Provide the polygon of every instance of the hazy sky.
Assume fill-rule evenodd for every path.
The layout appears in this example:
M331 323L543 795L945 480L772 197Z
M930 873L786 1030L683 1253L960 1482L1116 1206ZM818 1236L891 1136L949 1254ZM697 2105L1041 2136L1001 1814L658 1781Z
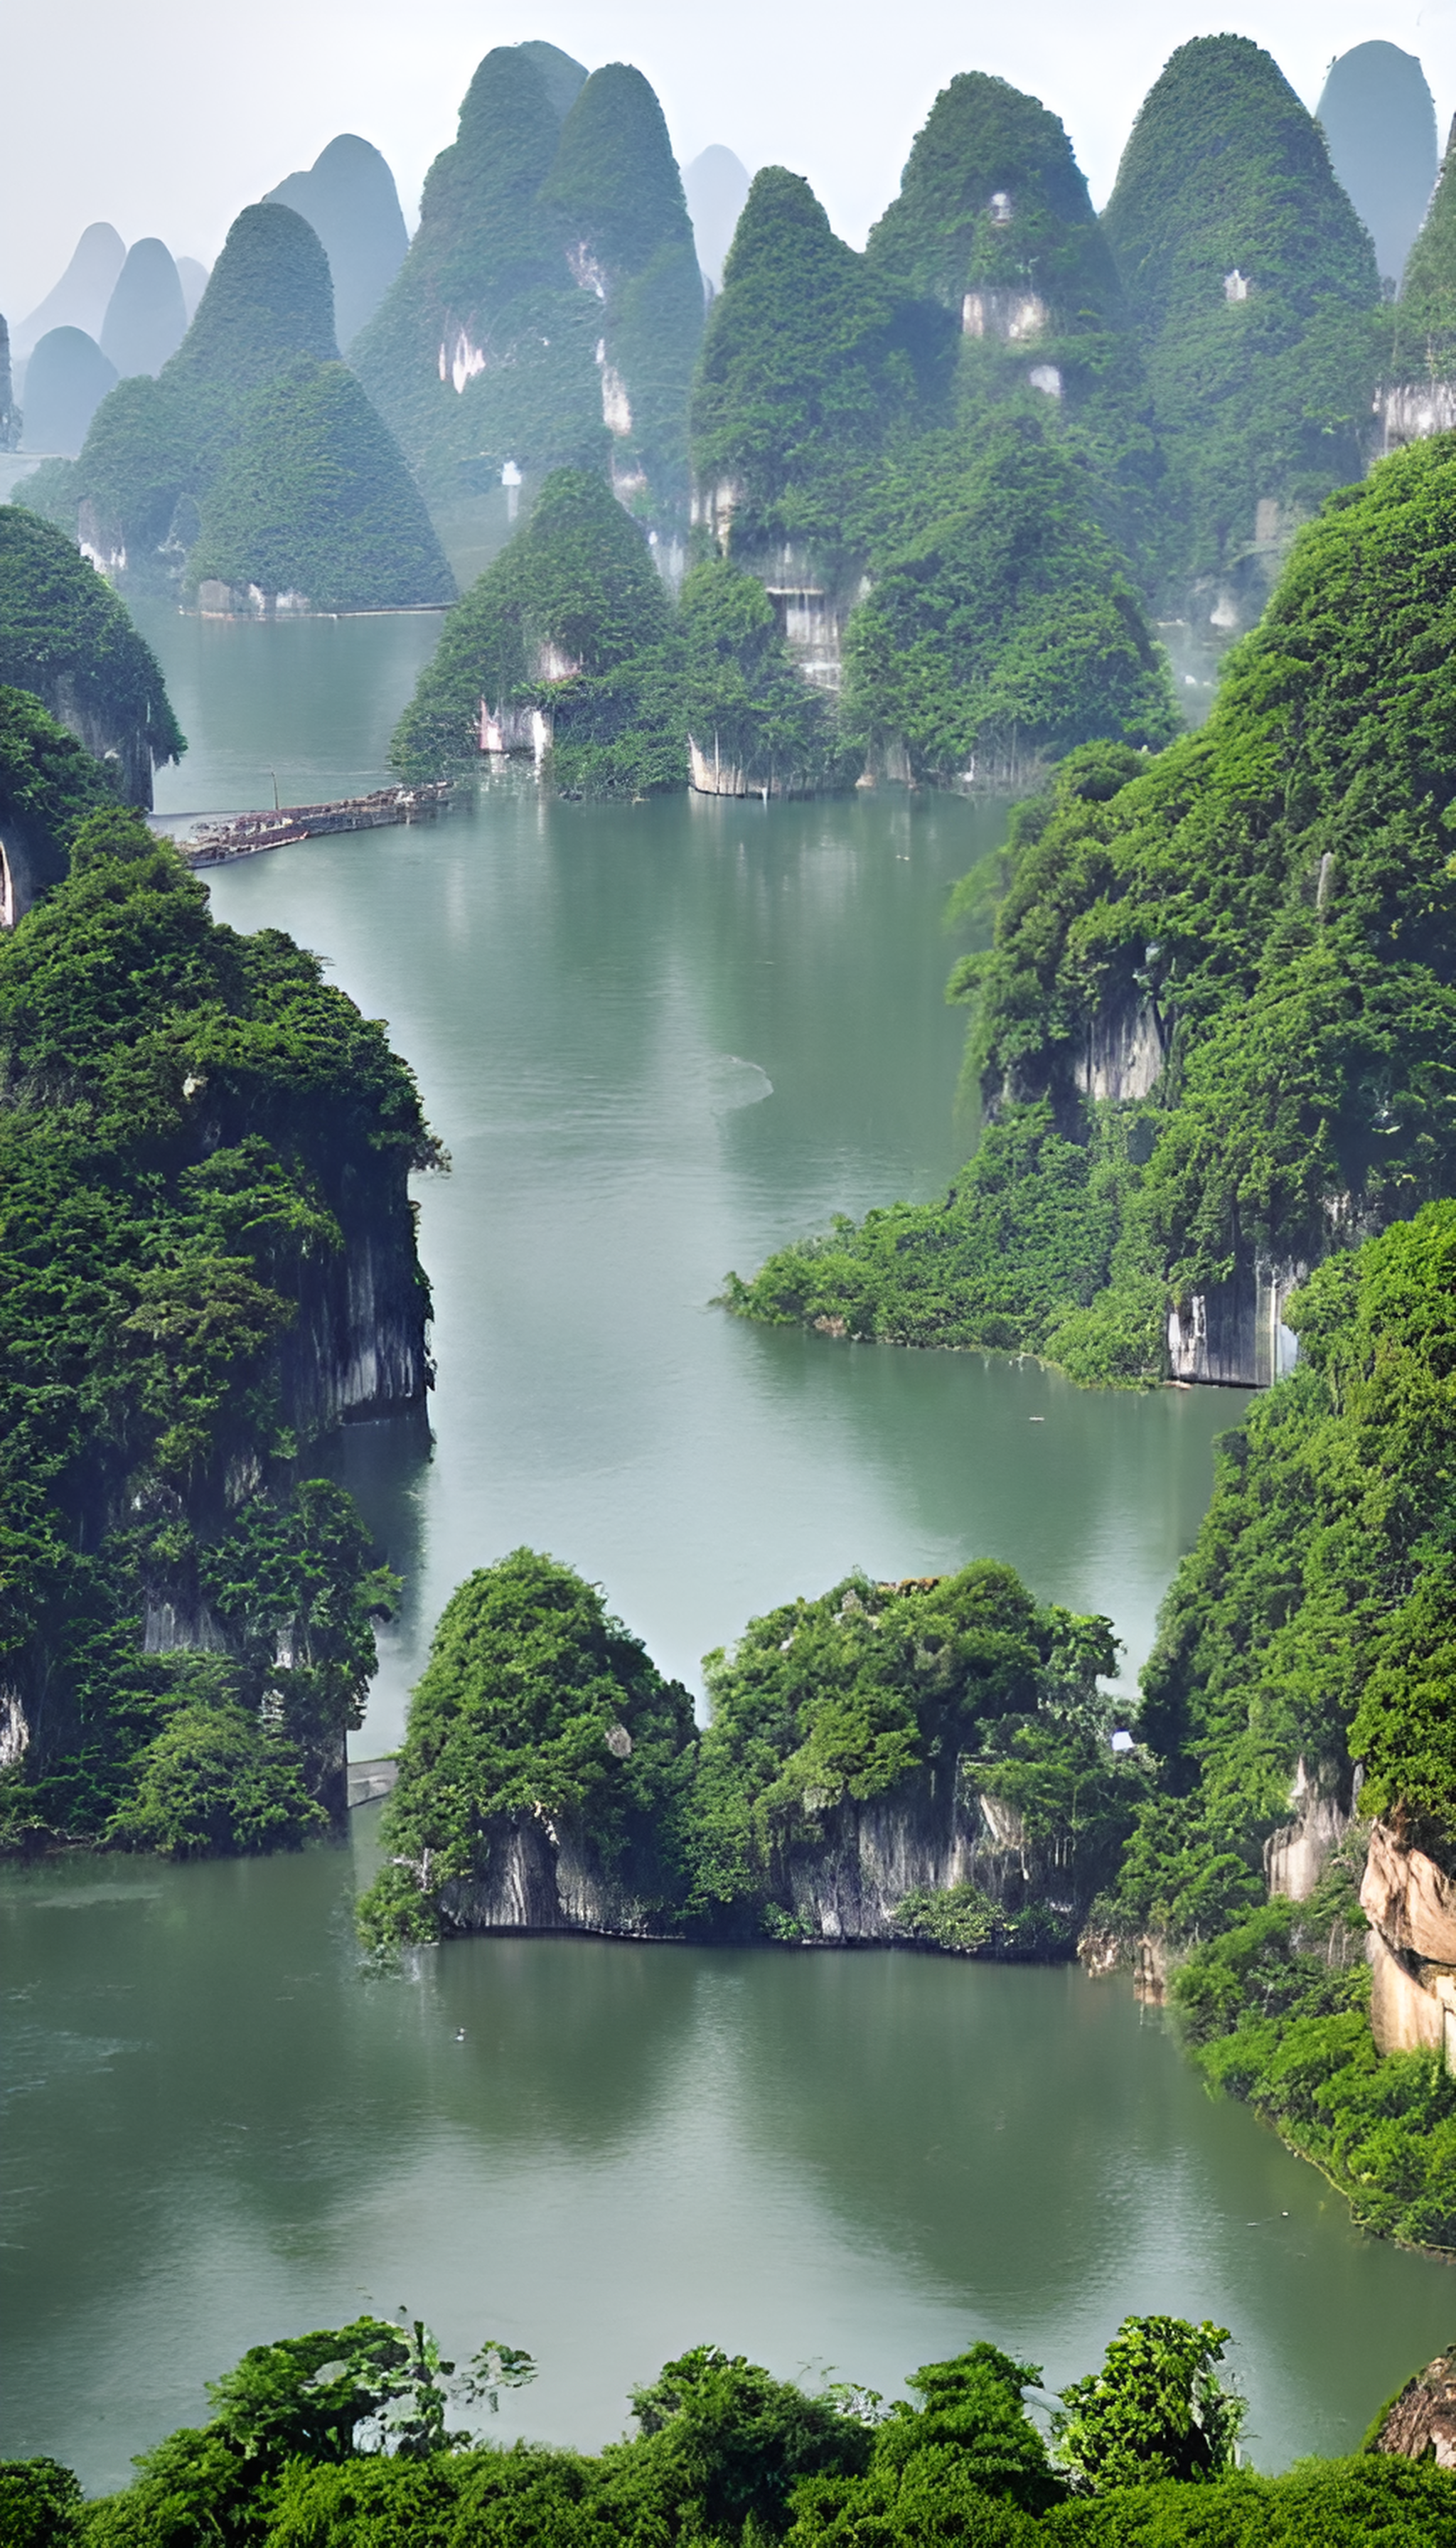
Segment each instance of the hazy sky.
M55 280L83 225L108 219L129 242L148 233L211 263L233 215L343 130L371 138L392 162L411 225L426 165L453 136L458 103L477 62L494 44L544 36L593 67L609 58L634 61L656 86L681 159L722 140L752 167L776 160L808 176L840 231L857 243L894 191L911 140L940 87L958 70L985 68L1038 95L1064 120L1098 204L1106 198L1134 113L1170 50L1187 37L1232 30L1262 42L1312 106L1333 55L1380 36L1421 55L1444 128L1456 105L1456 0L1248 0L1248 5L1198 7L1176 0L1023 0L955 8L943 0L743 0L709 9L672 0L564 0L536 11L470 0L46 0L11 16L4 50L5 176L0 235L0 310L20 320Z

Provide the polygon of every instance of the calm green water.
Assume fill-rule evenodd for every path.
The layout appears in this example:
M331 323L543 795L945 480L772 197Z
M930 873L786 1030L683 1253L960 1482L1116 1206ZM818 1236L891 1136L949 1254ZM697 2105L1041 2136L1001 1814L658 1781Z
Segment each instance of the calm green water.
M901 1954L718 1953L555 1940L463 1942L387 1980L362 1975L349 1940L350 1854L326 1849L292 1861L174 1869L133 1863L52 1866L0 1878L11 2090L0 2171L7 2290L0 2340L0 2449L58 2453L97 2487L123 2480L130 2451L205 2409L200 2385L256 2339L407 2302L463 2351L491 2332L530 2346L544 2372L495 2428L593 2444L623 2429L626 2389L688 2344L710 2338L793 2375L815 2360L893 2392L906 2370L984 2335L1043 2365L1053 2384L1091 2365L1124 2313L1160 2308L1234 2326L1261 2464L1352 2444L1379 2401L1450 2336L1451 2272L1356 2237L1338 2199L1236 2106L1210 2103L1156 2022L1142 2023L1129 1992L1065 1969L1013 1970Z
M247 1866L61 1865L0 1876L6 1944L0 2449L55 2451L98 2486L120 2479L130 2453L202 2409L200 2383L264 2335L407 2300L460 2346L494 2331L532 2347L546 2369L499 2427L592 2443L621 2428L627 2385L705 2336L793 2372L816 2359L890 2389L911 2365L986 2333L1063 2377L1090 2364L1123 2313L1163 2307L1234 2325L1263 2464L1353 2440L1380 2397L1450 2334L1450 2271L1355 2238L1341 2204L1237 2108L1213 2104L1121 1985L894 1955L726 1955L505 1939L458 1945L388 1980L362 1973L350 1942L350 1852ZM432 1618L465 1571L527 1539L593 1576L665 1665L685 1675L752 1612L861 1563L886 1575L946 1568L978 1551L1012 1558L1041 1593L1112 1611L1135 1663L1209 1492L1211 1438L1241 1402L1203 1394L1092 1398L1010 1362L858 1349L744 1327L707 1306L724 1273L838 1211L936 1188L959 1155L951 1107L961 1022L939 1002L950 952L935 926L948 884L991 839L994 819L960 804L550 809L513 784L440 828L292 849L214 875L215 908L241 928L276 922L318 950L413 1062L454 1173L420 1183L422 1250L436 1290L434 1451L410 1425L357 1427L339 1454L410 1589L359 1753L393 1743ZM435 623L411 618L234 629L157 614L150 621L193 751L161 791L164 810L271 802L370 784Z
M421 1245L436 1297L434 1457L424 1465L413 1429L366 1426L347 1439L345 1467L411 1590L400 1630L389 1639L362 1754L394 1745L431 1622L460 1577L524 1539L597 1579L664 1665L695 1684L701 1656L772 1602L824 1588L857 1562L883 1575L943 1570L982 1552L1014 1560L1040 1593L1114 1614L1134 1668L1147 1650L1158 1600L1208 1500L1211 1440L1242 1403L1224 1394L1088 1397L1034 1369L988 1358L868 1350L747 1327L708 1306L730 1266L747 1272L787 1236L901 1195L932 1195L962 1154L952 1107L964 1020L941 998L953 951L937 925L949 885L999 834L999 811L903 797L770 809L686 801L614 811L543 804L524 778L440 826L294 848L212 873L214 908L242 929L276 922L327 956L339 979L411 1060L454 1173L420 1182ZM159 810L271 802L271 763L285 803L379 781L389 728L437 630L431 616L254 626L154 614L147 623L193 748L159 785Z

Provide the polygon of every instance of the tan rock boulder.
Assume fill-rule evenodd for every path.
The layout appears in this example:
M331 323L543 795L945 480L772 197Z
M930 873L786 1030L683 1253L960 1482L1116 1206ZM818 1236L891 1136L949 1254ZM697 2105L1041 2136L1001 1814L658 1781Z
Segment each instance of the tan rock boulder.
M1379 2451L1414 2459L1433 2457L1437 2466L1456 2471L1456 2345L1416 2374L1388 2409L1368 2446Z

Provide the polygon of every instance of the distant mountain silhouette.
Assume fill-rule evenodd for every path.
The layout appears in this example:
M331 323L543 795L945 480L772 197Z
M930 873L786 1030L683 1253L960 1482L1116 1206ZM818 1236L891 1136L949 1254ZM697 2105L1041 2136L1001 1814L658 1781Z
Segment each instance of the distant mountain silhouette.
M23 441L25 450L50 454L76 454L80 450L95 412L117 382L117 370L91 335L71 325L48 329L31 355L26 377Z
M46 332L57 327L73 327L98 339L111 295L126 260L126 245L112 225L98 222L85 229L62 276L46 297L13 331L13 352L17 358L27 358Z
M152 237L136 241L130 250L108 304L100 335L101 349L123 378L143 374L154 376L183 340L188 322L183 287L171 253L160 239Z
M1334 172L1374 240L1381 278L1399 282L1437 178L1438 148L1434 104L1419 60L1389 42L1371 41L1358 46L1332 63L1316 113L1325 135Z
M310 223L327 253L333 282L336 328L339 344L345 348L376 310L408 253L409 239L395 182L387 162L373 144L352 134L332 138L309 170L292 173L264 198L265 202L285 205Z

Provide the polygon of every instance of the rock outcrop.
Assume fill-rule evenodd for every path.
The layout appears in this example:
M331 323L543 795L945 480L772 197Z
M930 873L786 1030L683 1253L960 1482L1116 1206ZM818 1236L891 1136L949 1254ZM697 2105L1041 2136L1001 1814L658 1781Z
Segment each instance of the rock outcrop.
M1169 1310L1166 1328L1169 1377L1179 1381L1264 1389L1295 1368L1299 1341L1284 1320L1284 1307L1310 1271L1304 1263L1271 1263L1258 1258L1228 1281L1194 1292Z
M1354 1803L1338 1771L1317 1761L1312 1770L1302 1755L1298 1761L1290 1794L1293 1819L1268 1836L1264 1845L1264 1869L1268 1894L1303 1902L1314 1892L1332 1854L1350 1828Z
M1443 2052L1448 2067L1456 2074L1456 1877L1387 1824L1376 1821L1359 1901L1371 1923L1372 2028L1382 2052L1423 2048Z
M1430 2458L1440 2468L1456 2471L1456 2345L1437 2357L1406 2385L1386 2411L1366 2443L1368 2448L1416 2460Z

